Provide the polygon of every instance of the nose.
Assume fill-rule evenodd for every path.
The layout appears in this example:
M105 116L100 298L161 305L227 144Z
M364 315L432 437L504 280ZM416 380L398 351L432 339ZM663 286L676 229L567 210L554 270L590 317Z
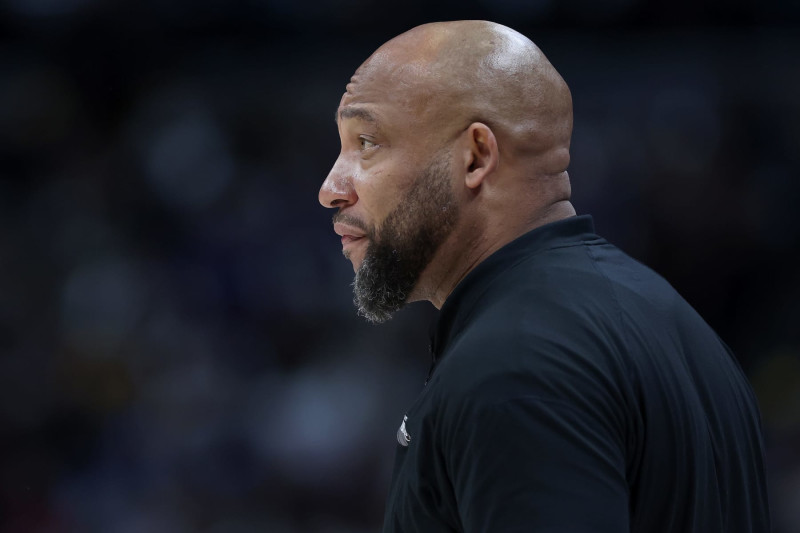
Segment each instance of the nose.
M334 208L339 208L354 204L358 199L353 186L352 177L345 171L344 164L340 156L334 164L328 175L324 181L319 191L318 200L323 207Z

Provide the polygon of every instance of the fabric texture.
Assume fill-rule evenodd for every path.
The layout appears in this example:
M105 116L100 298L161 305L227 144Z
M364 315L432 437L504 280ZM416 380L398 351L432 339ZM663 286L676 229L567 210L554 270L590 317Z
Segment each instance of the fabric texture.
M383 532L548 533L759 533L769 531L769 523L760 418L754 395L735 358L714 332L665 280L594 233L591 216L578 216L537 228L502 248L471 271L447 299L441 311L432 344L435 365L428 381L406 416L407 446L398 445L386 510Z

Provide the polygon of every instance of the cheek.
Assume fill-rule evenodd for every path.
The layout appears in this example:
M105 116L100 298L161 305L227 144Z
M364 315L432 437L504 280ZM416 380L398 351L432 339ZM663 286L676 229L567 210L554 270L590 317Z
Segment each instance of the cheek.
M400 196L398 188L397 177L392 173L382 170L377 170L373 172L364 172L357 177L354 183L362 210L368 218L367 222L373 225L382 221L386 214L392 210Z

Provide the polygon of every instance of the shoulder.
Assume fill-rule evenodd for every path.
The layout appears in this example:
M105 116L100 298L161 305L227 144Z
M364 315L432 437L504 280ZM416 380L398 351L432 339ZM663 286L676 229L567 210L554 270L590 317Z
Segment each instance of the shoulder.
M660 328L669 317L661 311L676 294L659 276L605 241L594 244L564 247L521 258L484 286L481 294L470 307L459 312L463 319L452 335L429 385L439 391L441 406L451 414L471 409L485 409L511 402L534 401L621 420L621 414L635 408L636 371L634 361L646 347L637 339L647 332Z
M545 393L561 394L559 387L570 389L586 380L585 388L600 382L606 382L625 365L624 356L625 345L619 306L608 288L601 285L599 278L579 272L567 271L544 277L515 272L506 280L511 282L506 289L490 291L474 308L462 328L453 335L447 348L440 369L442 376L453 388L471 393L473 388L495 383L503 390L512 391L519 388L525 391L536 390ZM586 285L585 291L575 285Z
M624 423L631 393L626 370L613 335L602 332L594 325L585 322L574 309L560 307L549 312L530 309L489 310L475 317L476 327L467 329L454 340L429 383L432 390L436 390L443 427L473 424L473 420L485 418L495 419L501 413L515 412L524 406L523 412L533 413L540 409L565 414L578 411L599 419L605 419L618 430Z

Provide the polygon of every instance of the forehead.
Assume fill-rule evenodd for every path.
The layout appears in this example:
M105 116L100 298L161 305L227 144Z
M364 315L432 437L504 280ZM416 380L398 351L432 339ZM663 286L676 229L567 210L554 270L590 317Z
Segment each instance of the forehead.
M363 65L356 72L351 78L341 99L337 113L342 118L354 117L366 120L371 118L356 109L368 109L373 117L377 119L383 114L385 119L394 114L405 116L419 116L424 110L424 80L421 75L422 67L418 62L399 63L387 57L373 56Z

